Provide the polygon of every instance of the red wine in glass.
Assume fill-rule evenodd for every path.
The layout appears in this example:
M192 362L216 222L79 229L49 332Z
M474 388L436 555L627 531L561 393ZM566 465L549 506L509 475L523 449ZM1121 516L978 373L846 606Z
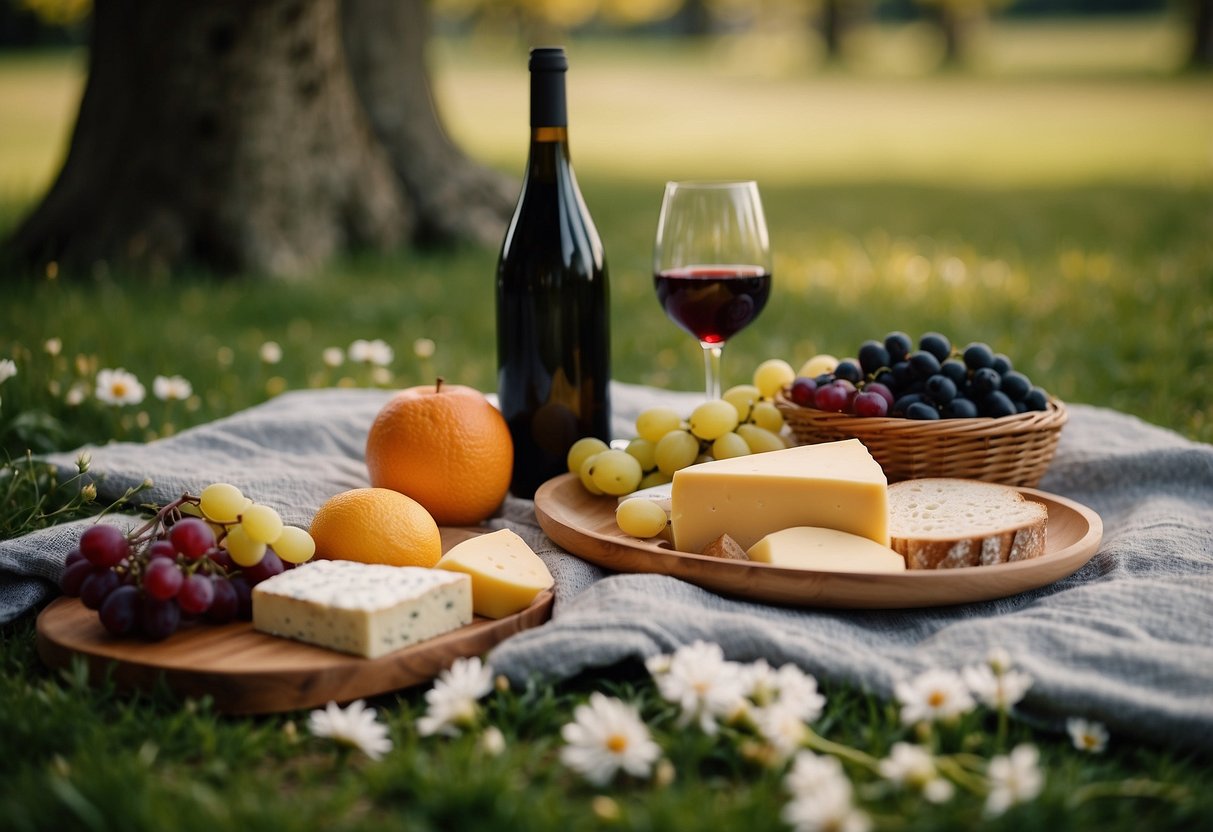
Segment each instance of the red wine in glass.
M753 321L766 305L771 289L771 274L764 267L744 265L708 265L666 269L654 275L656 294L667 316L679 326L705 344L722 344Z

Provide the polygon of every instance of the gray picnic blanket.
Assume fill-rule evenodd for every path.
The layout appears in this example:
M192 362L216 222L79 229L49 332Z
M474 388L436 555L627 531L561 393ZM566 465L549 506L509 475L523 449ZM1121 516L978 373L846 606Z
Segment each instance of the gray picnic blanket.
M1025 716L1051 725L1075 714L1104 721L1118 735L1213 750L1213 447L1106 409L1072 404L1057 456L1040 487L1095 508L1104 522L1103 542L1094 558L1073 576L1037 590L995 601L940 608L893 611L790 609L726 598L673 578L656 575L611 575L557 548L539 530L531 502L510 498L489 525L516 529L540 553L556 578L557 600L551 622L511 638L491 652L489 663L518 683L530 677L557 679L665 652L697 639L718 642L731 660L797 664L822 679L852 684L887 698L895 680L934 666L955 669L982 662L991 647L1002 646L1035 681L1022 705ZM164 502L217 480L233 482L255 499L276 507L288 523L306 526L322 501L339 490L368 485L362 454L366 431L389 392L332 389L288 393L248 410L149 444L116 443L88 449L103 502L150 477L149 501ZM53 583L83 523L58 526L0 544L0 622L11 621L54 595ZM618 383L612 385L615 436L626 437L639 410L661 402L688 411L701 397ZM71 475L78 452L49 457ZM106 522L134 524L132 516L112 516Z

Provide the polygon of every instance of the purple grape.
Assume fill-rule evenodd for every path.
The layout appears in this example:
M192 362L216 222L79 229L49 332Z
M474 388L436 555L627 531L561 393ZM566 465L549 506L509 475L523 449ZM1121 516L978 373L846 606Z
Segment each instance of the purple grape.
M870 392L866 390L857 394L853 403L853 408L856 415L862 417L884 417L888 414L889 404L885 397L876 392Z
M225 575L230 575L238 569L227 550L221 547L217 547L208 552L208 558L222 569Z
M253 586L284 571L284 566L282 561L272 549L267 549L261 561L253 566L243 569L243 573L249 584Z
M114 526L103 524L92 525L82 533L79 546L81 552L94 566L111 567L121 562L129 553L129 543L124 533Z
M950 341L947 337L937 332L928 332L921 337L919 344L920 349L931 354L941 363L947 360L951 354L952 348Z
M208 621L219 624L228 623L236 618L239 604L237 596L237 591L231 580L224 578L213 578L212 601L205 614Z
M150 598L144 598L138 609L137 617L139 630L144 636L152 640L161 640L173 634L179 627L181 619L180 609L175 601L163 601Z
M828 412L846 412L851 396L846 387L850 383L840 380L817 388L814 399L816 408ZM852 384L851 389L854 389Z
M175 560L176 556L176 549L170 541L163 539L158 539L150 543L148 547L147 552L149 559L153 559L160 558L164 559Z
M905 413L906 417L910 419L921 420L939 420L940 414L936 407L923 401L919 401L907 406Z
M963 352L963 360L968 370L976 370L992 366L994 356L993 352L987 344L980 342L974 342L967 345Z
M805 377L797 377L793 382L790 389L790 397L793 403L803 407L814 407L814 395L818 385L814 379Z
M79 548L74 548L70 550L65 558L64 565L65 568L76 562L88 559L85 559Z
M122 579L118 574L108 569L103 570L94 570L92 574L85 578L80 588L80 597L86 608L98 611L109 594L122 585Z
M873 340L867 340L861 345L857 354L860 366L866 374L873 375L879 370L890 366L890 355L883 343Z
M173 525L170 531L170 540L177 551L191 559L198 559L204 556L215 544L215 537L213 532L206 522L198 518L190 517L185 517Z
M80 559L66 566L59 579L59 588L64 594L70 597L80 597L82 585L88 577L98 570L92 563L84 559Z
M857 385L864 377L863 371L856 360L847 358L839 362L834 371L835 378L845 380Z
M934 354L926 350L919 350L909 356L910 369L914 378L925 379L940 372L941 368L941 362Z
M196 573L186 578L177 595L177 602L183 613L191 615L198 615L207 611L213 602L214 596L214 586L210 577Z
M228 579L235 593L237 602L236 611L236 617L241 620L252 620L252 609L251 586L242 574Z
M864 392L868 392L875 393L883 397L890 408L894 404L895 398L892 392L888 386L879 382L870 382L863 387Z
M111 592L100 607L99 617L102 624L111 634L120 636L131 632L135 627L139 603L139 594L137 589L130 585L123 585Z
M148 562L142 581L143 587L150 597L157 600L167 600L176 597L183 584L184 578L183 574L176 562L162 558L156 558Z
M896 331L888 334L884 341L884 345L889 355L890 360L894 363L904 361L912 349L912 340L908 334L900 331Z

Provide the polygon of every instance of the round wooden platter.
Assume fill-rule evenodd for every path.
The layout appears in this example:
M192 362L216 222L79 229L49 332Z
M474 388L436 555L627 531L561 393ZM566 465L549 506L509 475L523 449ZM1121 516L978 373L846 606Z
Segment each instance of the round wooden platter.
M63 668L80 656L89 663L90 678L101 679L112 668L114 682L124 690L149 690L162 679L177 695L192 697L211 696L217 711L234 714L274 713L321 706L332 700L344 702L385 693L429 681L459 657L479 655L518 632L541 625L550 617L554 594L542 592L526 610L498 620L476 617L470 625L372 660L269 635L254 630L248 621L218 626L201 624L186 626L161 643L111 636L100 624L97 613L84 607L79 599L60 597L41 612L37 621L37 650L42 661L51 668ZM481 532L467 529L443 529L443 548Z
M1025 497L1044 504L1049 513L1045 554L1035 559L996 565L952 569L878 573L825 572L777 567L761 563L735 561L675 551L666 541L646 541L626 535L615 525L616 498L589 495L574 475L566 474L546 482L535 495L536 512L542 529L558 545L590 562L615 571L669 575L725 595L789 606L867 609L894 609L952 605L1001 598L1046 585L1074 573L1094 555L1102 538L1102 522L1098 514L1079 503L1035 489L1018 488Z

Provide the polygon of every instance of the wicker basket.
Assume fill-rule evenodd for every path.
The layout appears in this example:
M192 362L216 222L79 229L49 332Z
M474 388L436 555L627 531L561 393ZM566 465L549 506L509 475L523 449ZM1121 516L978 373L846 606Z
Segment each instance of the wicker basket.
M864 418L798 406L781 394L775 400L799 445L858 438L882 467L890 482L927 477L951 477L968 478L1034 488L1051 462L1068 415L1063 403L1053 398L1047 409L998 418L949 419L924 421L901 418Z

